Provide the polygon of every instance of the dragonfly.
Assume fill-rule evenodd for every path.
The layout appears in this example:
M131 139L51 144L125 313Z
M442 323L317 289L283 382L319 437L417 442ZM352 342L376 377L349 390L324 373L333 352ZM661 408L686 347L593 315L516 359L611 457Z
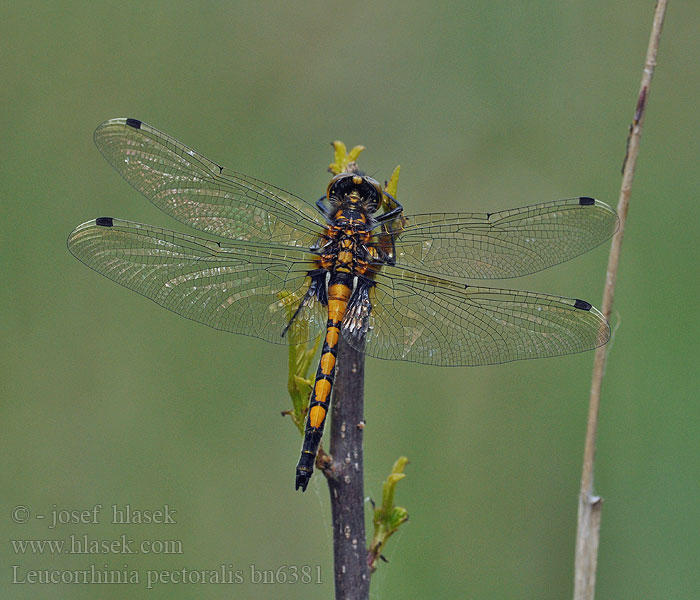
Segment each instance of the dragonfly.
M522 291L474 286L466 281L521 277L572 259L609 239L619 226L615 210L591 197L578 197L494 212L403 215L403 207L377 181L357 169L334 175L321 199L312 203L264 181L227 169L138 119L120 118L104 121L93 134L99 151L126 181L169 216L210 236L205 238L117 218L100 217L77 226L66 242L72 254L95 271L182 316L217 329L282 343L292 322L302 323L306 342L325 336L307 411L304 442L296 471L296 489L305 490L312 474L329 407L336 367L339 338L369 356L443 366L474 366L570 354L594 349L609 341L610 327L601 312L584 300Z

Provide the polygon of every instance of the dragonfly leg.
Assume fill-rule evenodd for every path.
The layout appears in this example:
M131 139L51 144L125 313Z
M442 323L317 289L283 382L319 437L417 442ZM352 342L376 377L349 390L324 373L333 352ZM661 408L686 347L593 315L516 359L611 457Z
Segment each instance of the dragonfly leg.
M325 195L318 199L315 204L319 211L324 217L329 222L331 218L331 214L329 208L325 204L326 197Z
M400 215L403 211L403 206L394 198L385 192L384 193L394 202L396 206L390 210L374 218L375 222L381 223L395 218Z

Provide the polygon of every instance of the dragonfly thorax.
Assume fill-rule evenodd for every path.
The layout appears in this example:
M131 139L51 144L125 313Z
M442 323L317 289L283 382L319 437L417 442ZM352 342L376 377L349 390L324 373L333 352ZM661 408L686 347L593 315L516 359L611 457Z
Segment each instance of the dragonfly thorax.
M367 263L371 258L370 253L367 247L372 237L362 214L354 215L352 209L338 209L338 217L326 230L326 243L321 249L318 265L331 272L342 271L363 274L367 267Z

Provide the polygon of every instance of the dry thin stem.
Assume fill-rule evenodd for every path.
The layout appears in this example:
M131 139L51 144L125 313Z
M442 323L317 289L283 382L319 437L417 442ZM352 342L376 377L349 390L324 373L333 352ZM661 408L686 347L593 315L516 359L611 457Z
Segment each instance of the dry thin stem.
M589 409L578 511L578 526L576 544L574 600L592 600L594 596L598 544L602 501L593 492L595 450L601 389L607 355L605 347L596 349L590 394ZM602 307L603 314L609 321L612 310L615 285L632 184L639 150L642 128L650 86L655 66L667 0L658 0L656 7L634 118L631 125L622 175L622 181L617 209L620 220L620 227L612 242L607 270Z

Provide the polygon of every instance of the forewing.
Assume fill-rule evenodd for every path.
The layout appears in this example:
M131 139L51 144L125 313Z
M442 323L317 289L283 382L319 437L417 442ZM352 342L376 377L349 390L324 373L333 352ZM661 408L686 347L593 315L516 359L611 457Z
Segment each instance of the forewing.
M179 221L202 231L227 238L246 241L271 242L281 245L308 248L317 240L319 228L314 208L304 200L274 186L224 168L158 130L135 119L118 118L107 121L97 128L94 135L95 143L108 162L134 187L161 209Z
M533 273L573 258L595 247L611 237L618 228L617 214L607 204L591 198L573 198L492 213L468 213L426 214L404 217L404 223L391 228L400 236L395 240L396 264L427 273L434 273L462 279L485 279L517 277ZM377 236L381 245L382 233Z
M473 287L387 266L378 275L370 296L372 304L365 349L368 355L384 359L404 360L440 366L468 366L494 364L517 360L556 356L590 350L606 343L609 338L609 326L600 312L585 301L521 291ZM344 335L351 345L359 348L361 339L344 327Z
M158 304L183 316L217 329L258 337L274 343L287 343L281 332L304 296L309 282L307 275L309 265L305 253L294 250L276 250L252 244L239 243L227 245L147 225L104 217L82 224L71 233L67 242L70 252L89 267L122 285L149 298ZM302 309L297 318L306 322L309 340L317 337L326 320L323 307L312 298Z

